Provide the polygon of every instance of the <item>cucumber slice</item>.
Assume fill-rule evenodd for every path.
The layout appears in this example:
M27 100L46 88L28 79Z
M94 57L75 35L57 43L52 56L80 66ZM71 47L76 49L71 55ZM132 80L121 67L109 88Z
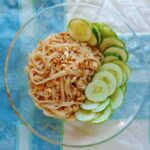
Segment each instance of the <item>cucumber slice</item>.
M74 39L80 41L88 41L91 37L92 33L91 26L91 24L87 21L83 19L75 18L71 20L70 21L68 24L68 31L70 36Z
M101 70L108 70L114 75L117 80L117 87L120 87L122 85L123 79L123 72L121 68L116 64L112 63L105 63L107 64L103 64L101 67Z
M90 46L94 46L97 45L97 39L94 33L92 33L92 35L90 39L88 40L90 41L87 41Z
M93 24L92 25L92 30L95 35L97 39L97 44L98 46L101 42L102 41L101 32L99 32L99 30L97 26Z
M125 63L121 61L117 60L116 60L114 61L113 62L113 63L118 64L123 70L126 74L127 78L127 80L130 78L132 70L131 72L131 69L128 64Z
M127 78L127 80L130 78L132 70L131 72L131 69L128 64L125 63L121 61L117 60L116 60L114 61L113 62L113 63L118 64L123 70L126 74Z
M115 93L111 96L111 100L110 104L112 109L114 110L120 107L122 104L124 100L124 94L122 90L120 89L122 88L118 88Z
M88 101L85 101L84 103L80 105L81 108L85 110L92 110L98 107L99 105L99 103L92 102Z
M99 48L101 51L102 52L103 52L109 47L113 46L120 47L124 48L125 46L125 44L117 37L108 37L107 39L106 37L100 45Z
M101 36L99 31L97 27L93 25L92 26L92 35L89 41L88 42L89 45L91 46L95 46L100 43L101 39Z
M121 48L117 47L110 47L106 49L104 53L104 57L105 56L107 55L107 57L109 53L109 57L111 55L112 56L117 55L115 56L119 56L119 59L120 57L123 62L127 62L128 58L128 52L125 50Z
M100 112L104 110L110 103L110 98L107 99L107 100L101 103L100 104L96 109L92 110L92 112Z
M101 80L95 80L93 81L87 85L86 89L85 90L85 94L88 100L94 102L101 102L105 100L108 96L109 89L108 88L107 83Z
M122 86L121 89L125 95L127 87L126 84Z
M82 110L84 109L79 109L75 114L76 119L80 121L89 121L95 118L96 114L96 113L90 111Z
M97 35L98 40L99 39L97 44L99 45L102 41L103 37L102 39L102 34L100 33L102 33L99 28L99 25L96 23L92 23L92 26L95 27Z
M112 110L110 106L108 106L103 112L99 112L97 116L96 114L96 118L95 118L90 122L93 123L101 123L109 119L112 113Z
M113 56L106 56L103 61L103 64L112 62L119 59L117 58L119 57Z
M103 23L96 23L99 28L100 32L101 31L103 38L114 36L118 36L116 34L107 24Z
M122 57L121 59L120 55L113 53L107 53L103 56L106 57L113 56L117 58L117 59L122 61Z
M128 75L126 71L126 64L124 62L117 60L112 62L118 65L122 68L123 72L123 80L122 85L126 83L128 79Z
M107 71L104 70L102 70L95 74L94 78L93 76L93 81L96 80L102 80L107 83L108 89L109 87L108 96L109 96L113 94L116 89L117 85L117 80L113 74L114 73L110 73L112 72L105 70Z

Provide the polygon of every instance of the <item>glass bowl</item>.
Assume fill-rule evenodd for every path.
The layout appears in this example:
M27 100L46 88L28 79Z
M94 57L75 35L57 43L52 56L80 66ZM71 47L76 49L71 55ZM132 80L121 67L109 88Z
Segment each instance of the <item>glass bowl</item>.
M84 147L99 144L105 142L114 137L123 131L134 119L136 115L139 111L145 98L147 90L147 73L143 74L141 70L146 66L145 55L136 36L134 32L124 19L115 13L111 11L101 7L84 3L71 3L69 4L61 4L50 7L39 13L22 26L17 33L9 47L8 53L6 58L5 67L5 80L4 78L7 93L10 103L13 109L17 115L24 124L28 128L36 135L42 139L48 142L64 146L79 147ZM84 18L89 20L93 22L96 21L104 22L110 25L120 38L122 38L126 45L127 49L129 52L129 60L128 62L132 69L132 74L131 78L127 84L127 90L124 103L118 110L114 112L113 116L107 121L101 124L96 125L92 124L85 123L77 121L69 122L45 116L42 111L35 107L30 96L28 94L28 82L27 77L24 70L28 60L28 55L36 46L39 40L44 38L50 34L59 32L66 31L67 21L75 17Z

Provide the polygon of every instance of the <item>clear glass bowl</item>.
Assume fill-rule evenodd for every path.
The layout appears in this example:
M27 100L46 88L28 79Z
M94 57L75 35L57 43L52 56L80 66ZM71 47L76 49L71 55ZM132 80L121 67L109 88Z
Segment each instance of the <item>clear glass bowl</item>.
M81 3L73 3L69 4L61 4L50 7L41 12L28 21L17 33L9 47L8 53L6 58L5 67L5 83L6 89L10 103L13 109L22 122L35 134L44 140L48 142L65 146L77 147L81 147L94 145L99 144L105 142L114 137L120 133L132 122L136 115L139 111L145 98L147 90L147 74L142 74L142 78L140 75L142 68L146 66L145 57L139 42L134 32L123 18L111 11L98 6ZM44 38L50 34L55 33L61 32L66 30L68 20L75 17L84 18L94 22L95 21L105 22L110 25L113 29L124 41L129 52L129 60L128 62L132 69L132 76L127 85L127 90L124 103L113 115L107 122L97 125L79 122L78 121L70 122L64 122L64 121L48 117L43 114L42 111L35 107L30 96L28 94L28 84L27 77L24 71L28 59L28 55L36 46L39 40Z

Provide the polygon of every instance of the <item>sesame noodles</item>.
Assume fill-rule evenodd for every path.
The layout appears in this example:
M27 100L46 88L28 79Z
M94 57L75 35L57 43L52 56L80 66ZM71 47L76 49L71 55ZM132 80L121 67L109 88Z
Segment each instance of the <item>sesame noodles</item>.
M102 55L96 47L91 47L87 45L87 43L76 41L71 38L67 32L62 32L62 33L50 35L45 39L40 41L37 46L29 55L28 63L26 67L26 71L28 75L29 83L29 93L33 100L36 106L43 110L45 115L70 120L74 119L74 114L78 109L80 104L82 104L85 100L85 96L84 92L86 85L90 82L92 77L97 70L102 61L103 57Z

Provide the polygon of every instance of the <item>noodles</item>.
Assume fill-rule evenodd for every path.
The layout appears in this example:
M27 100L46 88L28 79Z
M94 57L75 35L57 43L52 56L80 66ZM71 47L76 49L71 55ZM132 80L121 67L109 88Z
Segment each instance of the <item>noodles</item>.
M39 42L37 47L29 55L28 64L26 67L26 71L28 75L29 83L29 94L32 98L36 106L43 110L43 113L49 116L61 118L65 119L69 119L69 120L74 118L74 114L78 109L80 104L82 104L85 99L84 91L87 85L98 68L103 58L102 54L98 51L96 47L89 47L86 43L82 43L74 40L67 34L69 33L62 32L64 33L54 34L49 36L44 40Z
M57 73L52 75L49 77L45 79L44 79L40 76L38 75L34 76L33 74L33 70L31 70L30 75L30 79L31 79L33 83L39 85L37 84L42 84L49 81L63 76L70 75L77 75L80 73L78 71L74 70L71 71L63 70ZM41 79L41 81L37 81L33 79L37 78L35 79Z
M69 76L68 76L65 83L65 91L66 95L67 95L71 98L72 98L72 94L70 88L70 80Z
M60 79L60 85L61 97L62 101L66 100L65 99L64 86L64 81L62 76Z

